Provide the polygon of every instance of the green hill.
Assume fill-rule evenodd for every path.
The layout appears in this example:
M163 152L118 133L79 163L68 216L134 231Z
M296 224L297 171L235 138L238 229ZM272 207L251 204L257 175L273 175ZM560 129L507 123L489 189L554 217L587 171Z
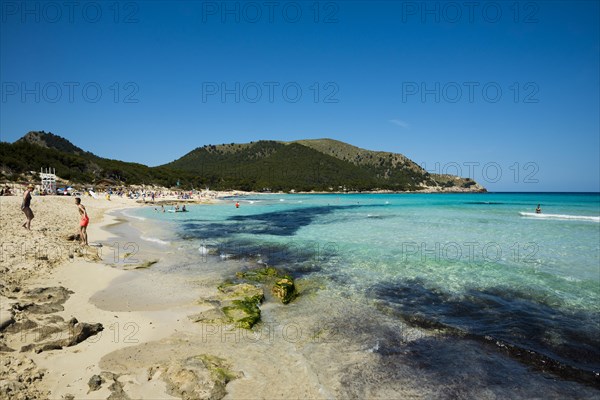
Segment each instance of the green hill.
M204 146L165 166L191 172L214 185L222 185L247 190L262 190L267 189L275 191L293 189L297 191L324 190L337 190L341 185L359 190L366 190L373 187L374 181L368 170L296 143L287 144L274 141L259 141L251 144L237 145Z
M153 168L140 164L102 158L81 149L62 137L41 131L43 132L30 132L14 143L0 142L0 169L6 180L18 180L23 179L23 175L28 175L39 172L41 168L53 167L60 178L76 183L85 183L90 184L106 178L125 184L148 184L153 183L168 187L175 186L178 179L193 178L185 173L162 168Z
M395 191L418 190L424 187L466 189L478 191L484 189L470 179L430 174L405 156L395 153L366 150L333 139L319 139L317 140L301 140L292 142L262 141L240 144L205 145L164 166L190 172L213 185L219 185L247 190L292 190L301 191L316 190L320 191L357 190L391 190Z
M171 188L179 182L182 188L197 188L282 191L338 191L342 190L363 191L380 189L397 191L418 190L426 187L459 191L465 190L476 191L485 190L468 178L430 174L405 156L394 153L365 150L333 139L301 140L292 142L262 141L240 144L207 145L197 148L180 158L163 166L149 167L145 165L103 158L83 150L62 137L41 131L29 133L14 143L0 142L0 170L6 179L18 180L31 171L38 171L42 168L53 167L59 177L77 183L91 184L107 177L119 184L154 184Z

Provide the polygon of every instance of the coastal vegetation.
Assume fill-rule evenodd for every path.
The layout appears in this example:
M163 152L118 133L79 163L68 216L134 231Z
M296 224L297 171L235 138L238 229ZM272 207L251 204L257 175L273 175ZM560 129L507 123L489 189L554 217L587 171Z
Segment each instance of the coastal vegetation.
M0 170L4 180L20 181L32 178L41 168L54 167L58 176L71 183L94 185L99 182L108 182L114 185L152 185L170 188L191 189L210 188L216 190L274 191L323 191L327 192L384 190L393 191L410 191L427 189L453 191L485 191L474 180L448 175L431 174L403 155L395 153L366 150L339 141L328 139L304 140L285 142L264 140L242 144L233 143L198 147L182 157L164 165L152 167L141 164L103 158L76 146L62 137L42 131L30 132L14 143L0 142Z

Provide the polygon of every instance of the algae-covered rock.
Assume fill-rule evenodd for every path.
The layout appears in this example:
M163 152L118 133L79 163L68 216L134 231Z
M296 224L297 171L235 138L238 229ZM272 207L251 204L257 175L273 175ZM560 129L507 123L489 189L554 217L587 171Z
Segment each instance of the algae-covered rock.
M188 316L193 322L228 324L234 324L238 327L250 329L260 321L261 312L259 306L264 298L264 292L262 288L251 284L245 283L237 284L227 281L218 286L219 294L213 298L209 299L205 299L205 303L212 305L210 309Z
M246 283L240 284L222 284L217 288L222 294L222 300L237 300L248 299L258 303L262 302L264 298L264 293L262 288Z
M193 322L212 323L224 324L230 322L225 314L218 308L213 308L208 310L188 316Z
M209 355L198 355L186 359L182 361L176 361L172 363L167 367L163 378L167 384L167 389L170 394L180 397L185 400L190 399L222 399L227 393L225 387L228 382L238 377L238 374L231 371L229 365L222 359L218 357Z
M265 268L254 269L246 271L236 273L236 277L242 279L258 282L267 282L274 279L278 278L280 275L276 268L270 267L263 267Z
M225 292L227 289L229 287L237 285L238 284L229 279L226 280L217 286L217 289L221 292Z
M221 293L220 299L223 306L221 309L230 322L241 328L250 329L260 321L261 314L259 304L264 300L264 292L262 288L245 283L234 285L220 285L219 289Z
M240 375L244 375L240 372L235 372L230 370L231 366L223 359L219 357L207 354L203 354L196 357L202 361L205 366L211 373L212 377L220 381L227 383L232 380L240 377Z
M222 308L223 313L238 327L246 329L251 329L254 325L260 321L261 312L258 306L258 302L250 298L248 298L241 300L233 300L231 304Z
M275 268L266 266L266 267L235 273L237 278L266 284L272 284L272 292L276 297L280 299L283 304L287 304L295 298L298 294L293 278L283 274ZM226 282L218 289L223 290L230 290L229 287L236 287L230 282Z
M291 277L286 277L276 281L272 288L272 292L276 297L280 299L283 304L287 304L295 298L297 294L294 282Z

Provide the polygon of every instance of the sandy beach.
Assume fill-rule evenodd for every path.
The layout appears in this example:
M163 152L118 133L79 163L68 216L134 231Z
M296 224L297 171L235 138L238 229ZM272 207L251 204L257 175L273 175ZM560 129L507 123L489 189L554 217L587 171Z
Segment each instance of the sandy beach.
M74 318L82 322L100 323L105 327L110 320L88 304L88 297L96 290L105 286L122 272L99 263L98 246L83 247L78 242L65 239L77 232L79 216L72 197L50 196L33 196L32 207L35 215L29 232L20 225L26 220L20 209L21 196L5 196L0 198L2 226L2 332L3 362L0 391L2 395L11 398L60 398L68 393L58 390L62 388L79 399L82 395L76 386L64 381L76 376L79 381L83 379L81 371L93 364L102 351L99 346L91 350L76 346L64 346L65 350L35 353L41 350L19 351L27 346L40 347L45 343L69 340L75 330L66 322ZM122 199L98 200L89 197L82 199L92 220L89 230L90 244L97 244L107 234L100 228L111 221L104 216L107 211L136 205L135 201ZM84 348L92 343L83 339L81 344ZM65 368L55 368L64 362ZM110 349L103 344L102 349ZM81 360L84 366L75 360ZM98 336L102 331L91 336Z
M110 200L85 197L82 201L90 214L89 247L65 239L76 231L79 217L73 198L58 196L33 196L32 207L35 214L30 232L21 227L24 217L20 209L21 196L0 197L2 224L1 350L0 397L14 399L109 399L146 398L159 399L182 398L251 398L282 397L323 398L333 396L324 387L317 374L307 367L296 350L297 340L290 341L284 327L271 323L253 331L214 321L215 301L229 302L217 288L220 278L208 276L195 292L180 298L171 294L169 288L142 277L137 269L144 267L144 254L140 254L141 264L129 265L101 262L110 234L104 228L121 222L112 214L117 210L142 205L133 200L116 198ZM266 307L277 308L276 303Z
M20 209L21 196L0 197L2 228L2 256L1 319L2 371L0 377L0 397L20 399L33 398L104 398L120 393L120 383L109 389L116 379L91 392L88 383L92 376L101 374L100 361L105 354L133 345L163 338L171 334L188 321L184 314L169 312L108 312L93 306L89 300L94 293L107 287L111 281L127 273L122 269L109 267L100 262L101 247L95 247L107 238L109 234L102 228L116 222L107 212L127 207L140 207L134 200L114 198L110 201L103 199L83 198L83 204L87 207L91 222L88 233L91 246L85 247L65 238L77 231L79 217L72 197L34 196L31 206L35 214L30 232L23 228L24 216ZM165 392L164 382L156 380L130 394L135 397L171 398ZM72 341L78 326L97 327L99 323L102 328L95 328ZM74 317L79 323L69 323Z

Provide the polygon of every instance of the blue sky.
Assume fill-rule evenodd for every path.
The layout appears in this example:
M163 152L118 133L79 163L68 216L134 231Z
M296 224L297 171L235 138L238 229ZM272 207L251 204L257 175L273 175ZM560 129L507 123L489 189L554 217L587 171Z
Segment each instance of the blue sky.
M368 149L401 152L432 172L446 172L474 178L492 191L600 191L600 148L600 52L599 1L539 2L285 1L270 2L158 1L126 2L19 2L2 0L1 5L0 133L2 141L14 141L30 130L51 131L100 156L153 165L165 164L204 144L330 137Z

